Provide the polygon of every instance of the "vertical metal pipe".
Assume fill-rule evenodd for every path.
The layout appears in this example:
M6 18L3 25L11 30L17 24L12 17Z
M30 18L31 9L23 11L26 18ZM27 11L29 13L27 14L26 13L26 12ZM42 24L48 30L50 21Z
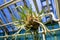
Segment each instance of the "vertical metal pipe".
M60 19L60 0L54 0L56 7L56 12L59 19ZM58 22L59 24L60 27L60 22Z
M4 3L6 3L6 0L4 0Z
M26 3L26 0L23 0L25 8L26 7L28 7Z
M42 34L43 38L43 40L46 40L45 35L46 34ZM44 31L43 28L42 31Z
M60 18L60 0L55 0L56 8L57 13L59 20Z
M58 2L59 13L58 16L60 20L60 0L55 0L57 1L55 2L59 1Z
M47 12L50 12L49 0L46 0L47 8L48 8Z
M54 33L54 40L58 40L56 34L56 32L52 32ZM54 29L54 25L52 25L52 29Z
M39 12L38 7L36 1L37 0L33 0L33 1L35 5L35 7L37 11L38 14Z

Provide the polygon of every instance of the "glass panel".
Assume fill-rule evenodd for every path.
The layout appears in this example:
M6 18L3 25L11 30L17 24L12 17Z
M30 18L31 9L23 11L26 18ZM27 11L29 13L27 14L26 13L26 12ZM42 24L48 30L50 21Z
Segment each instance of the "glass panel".
M10 5L9 7L12 13L16 19L20 19L20 15L19 17L17 10L15 10L15 5Z

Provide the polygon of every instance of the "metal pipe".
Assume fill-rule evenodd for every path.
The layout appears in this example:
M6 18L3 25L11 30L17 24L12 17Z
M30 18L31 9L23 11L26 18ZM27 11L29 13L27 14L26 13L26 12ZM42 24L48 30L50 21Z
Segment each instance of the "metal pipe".
M58 16L59 20L60 18L60 0L56 0L56 3L59 3L57 4L58 10L56 11L59 11Z
M45 38L45 34L41 34L43 35L43 40L47 39ZM42 31L44 31L43 28Z
M7 2L4 4L0 5L0 9L2 9L9 6L10 5L14 4L20 1L21 0L12 0L8 2Z
M0 27L12 24L17 22L19 21L14 21L16 22L11 22L6 24L0 25Z
M24 36L26 34L27 35L31 35L31 33L26 33L22 34L15 34L19 37ZM15 35L7 35L5 36L0 36L0 38L4 38L11 37L15 37ZM49 31L52 32L60 30L60 28L56 28L58 29L53 29ZM39 34L41 34L42 32L42 35L44 31L40 31Z
M56 8L56 12L59 19L60 17L59 13L60 15L59 10L58 0L54 0Z
M46 11L50 12L49 0L46 0L46 2L48 10Z
M6 3L6 0L4 0L4 3Z
M38 14L39 12L36 0L33 0L35 7L37 11Z

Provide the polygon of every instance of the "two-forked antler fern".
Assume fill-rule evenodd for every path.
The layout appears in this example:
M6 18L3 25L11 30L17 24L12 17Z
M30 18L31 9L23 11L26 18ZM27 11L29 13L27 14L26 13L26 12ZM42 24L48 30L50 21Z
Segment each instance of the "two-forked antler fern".
M21 7L17 7L15 8L20 8L21 10L19 13L19 14L21 18L22 19L18 21L22 21L24 25L25 24L26 24L25 27L27 29L31 28L33 30L37 30L40 24L41 26L45 31L45 33L48 29L41 21L42 17L40 15L45 11L43 10L39 13L36 14L36 13L32 11L32 8L28 8L24 6L25 7L19 6Z

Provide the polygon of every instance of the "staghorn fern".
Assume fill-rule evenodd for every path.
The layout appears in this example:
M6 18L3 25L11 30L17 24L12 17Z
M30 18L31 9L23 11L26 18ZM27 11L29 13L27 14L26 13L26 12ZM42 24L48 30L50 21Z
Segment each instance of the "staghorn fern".
M38 28L40 24L42 28L43 28L46 34L46 31L48 31L48 28L41 22L41 18L42 18L40 15L45 12L44 11L43 9L40 13L35 14L37 13L33 12L31 7L29 8L28 8L24 6L25 7L20 6L18 7L14 8L16 9L19 8L23 11L18 12L21 18L19 21L21 22L22 20L23 24L21 25L25 24L25 26L24 26L26 29L27 30L31 28L31 29L35 31L35 30L39 29Z
M30 29L34 31L33 32L35 36L34 35L34 40L38 40L37 34L39 33L37 31L39 26L41 26L44 30L44 32L42 33L46 34L47 30L49 33L49 29L41 22L41 16L40 15L45 12L44 11L43 9L40 13L35 14L37 13L33 12L32 13L32 9L31 6L29 10L27 7L24 7L20 6L20 7L22 11L23 12L19 12L19 13L21 17L21 21L22 19L24 23L22 24L26 24L24 26L26 30L26 32L30 31ZM17 6L16 8L18 8ZM18 31L18 33L19 33L19 32Z

